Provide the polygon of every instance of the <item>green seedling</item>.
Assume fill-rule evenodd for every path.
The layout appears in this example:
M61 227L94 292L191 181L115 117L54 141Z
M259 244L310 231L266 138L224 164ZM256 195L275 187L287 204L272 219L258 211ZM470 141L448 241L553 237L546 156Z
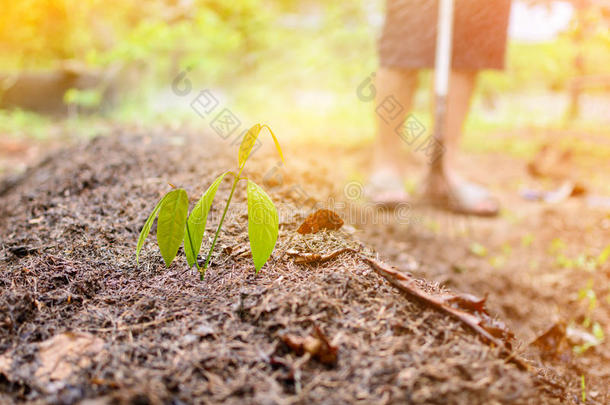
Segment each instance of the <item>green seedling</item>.
M599 266L603 266L607 261L610 256L610 245L609 245L605 247L605 248L599 255L597 259L597 265Z
M530 247L532 244L534 240L534 236L532 233L528 233L524 235L521 240L521 245L524 247Z
M597 296L593 288L593 280L589 279L587 283L586 287L580 289L578 293L578 299L582 302L587 302L585 319L583 321L583 326L587 328L591 326L591 320L593 313L596 309L598 307Z
M565 250L566 246L566 244L562 239L558 238L554 238L551 242L548 249L548 253L552 255L561 253L561 252Z
M469 248L470 248L470 252L480 257L483 257L487 255L488 251L486 247L481 244L477 242L472 242Z
M273 139L281 159L284 159L278 140L267 125L256 124L245 134L239 149L237 171L227 171L216 178L188 215L189 201L187 193L184 189L174 189L169 192L157 203L142 229L137 242L136 259L139 264L139 253L158 214L157 233L157 242L166 267L172 263L182 243L189 268L195 266L199 271L201 280L203 280L232 198L240 180L247 180L248 234L256 274L270 257L278 238L279 220L277 210L270 198L263 189L246 177L241 176L254 145L262 129L266 127ZM219 186L226 175L233 175L233 184L211 245L202 268L199 265L197 259L203 240L208 214Z
M574 353L581 355L591 348L599 345L603 343L605 339L605 335L603 329L599 323L595 322L591 329L591 334L587 330L587 335L591 337L585 341L582 345L575 345L573 348Z

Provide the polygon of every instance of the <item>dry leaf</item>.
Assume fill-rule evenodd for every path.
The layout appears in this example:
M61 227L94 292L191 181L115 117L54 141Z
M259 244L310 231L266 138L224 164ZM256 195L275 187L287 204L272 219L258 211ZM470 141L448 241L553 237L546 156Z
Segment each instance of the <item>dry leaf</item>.
M315 328L315 335L310 335L304 338L296 335L289 334L285 334L281 336L282 341L299 356L308 353L317 360L324 364L330 365L336 363L338 348L332 344L317 325Z
M527 169L530 175L534 177L545 177L562 180L571 179L573 175L572 171L573 159L573 153L569 150L562 150L553 146L549 143L542 145L532 160L527 165Z
M486 314L485 305L487 294L484 298L479 298L473 295L465 293L457 293L448 295L446 298L443 298L446 303L452 304L456 304L459 308L469 312L478 312Z
M567 330L565 322L561 321L557 321L549 328L535 339L530 345L537 347L541 352L544 357L558 358L564 361L570 361L571 357L571 348L567 339Z
M104 344L103 340L89 333L73 332L68 332L55 336L39 344L39 349L38 353L40 365L35 374L39 379L58 380L62 380L68 377L77 368L85 368L91 364L91 357L101 352Z
M61 382L66 383L67 378L79 370L90 366L94 358L103 352L104 341L92 334L81 332L66 332L33 345L37 346L37 357L31 361L33 366L37 367L32 375L42 384L47 384L53 382ZM0 356L0 372L10 381L22 374L29 367L13 350Z
M12 359L13 358L6 354L1 356L0 357L0 374L8 375L10 372L12 364Z
M324 229L335 230L341 228L343 221L335 212L327 209L320 209L307 217L298 229L297 232L303 234L316 233Z
M564 322L559 321L555 323L543 333L534 340L531 344L540 348L547 352L556 352L566 338L566 327Z

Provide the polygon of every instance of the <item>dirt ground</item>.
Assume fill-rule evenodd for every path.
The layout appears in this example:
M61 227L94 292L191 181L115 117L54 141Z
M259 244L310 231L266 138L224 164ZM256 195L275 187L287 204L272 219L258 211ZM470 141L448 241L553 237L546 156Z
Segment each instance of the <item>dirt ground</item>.
M151 235L136 267L135 246L139 232L155 202L169 189L168 182L187 189L193 203L219 173L234 166L236 147L214 137L125 128L112 135L56 152L21 176L6 178L0 185L0 403L278 403L436 403L465 404L578 403L603 404L610 400L610 346L606 340L577 355L572 348L578 338L588 340L593 323L610 336L610 267L597 256L609 240L610 218L606 212L589 208L581 197L553 205L523 201L518 194L521 179L527 178L524 162L501 156L477 156L465 163L468 172L495 188L507 208L498 219L474 219L411 206L396 213L371 211L361 200L361 185L355 178L368 159L364 150L326 150L293 145L285 148L288 164L280 167L268 141L247 166L250 176L265 187L280 210L280 237L272 258L256 277L248 252L245 195L238 191L204 283L179 259L166 270ZM527 371L520 368L457 321L403 295L354 254L348 252L322 264L297 264L287 251L326 253L346 247L374 256L418 277L420 287L434 294L450 289L488 297L487 308L516 333L515 355L527 362ZM282 340L286 333L306 338L317 328L338 348L336 365L296 354ZM294 231L316 203L338 211L346 223L342 230L302 236ZM230 184L222 183L213 207L204 244L218 221ZM547 334L543 347L528 344L550 327L582 332L568 339L563 333ZM68 361L57 360L58 353L72 354Z

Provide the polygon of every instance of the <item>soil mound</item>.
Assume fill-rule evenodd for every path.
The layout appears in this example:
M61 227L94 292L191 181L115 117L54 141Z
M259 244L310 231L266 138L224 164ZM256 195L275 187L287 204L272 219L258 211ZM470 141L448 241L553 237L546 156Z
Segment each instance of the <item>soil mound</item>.
M234 166L234 157L220 152L223 146L212 140L198 140L203 147L188 147L193 138L155 134L120 133L61 151L4 187L0 200L0 402L103 403L419 403L483 404L502 403L555 403L562 390L543 382L534 372L521 370L455 319L407 298L351 251L374 254L341 229L303 236L296 231L303 218L290 178L268 190L273 201L295 206L294 213L281 215L279 242L271 259L256 277L248 250L245 195L238 193L204 282L188 270L183 257L166 269L154 243L154 226L137 268L134 255L138 233L153 205L168 188L167 180L188 190L194 198L224 169ZM299 355L285 337L304 338L321 335L336 349L336 362L326 362L309 354ZM297 263L288 251L323 254L345 248L345 252L321 263ZM216 197L204 243L217 222L230 186L223 182ZM252 162L253 178L266 176L261 161L274 165L264 152ZM418 287L433 294L442 293L440 286L417 279Z

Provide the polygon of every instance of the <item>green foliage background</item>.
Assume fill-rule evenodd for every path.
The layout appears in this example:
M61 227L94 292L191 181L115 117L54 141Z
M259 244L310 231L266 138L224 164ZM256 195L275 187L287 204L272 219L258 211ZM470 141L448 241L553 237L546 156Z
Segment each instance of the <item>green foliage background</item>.
M228 97L227 104L247 122L265 117L281 133L302 131L296 135L320 136L326 142L343 142L356 139L370 139L374 131L371 104L358 101L355 95L356 88L377 66L375 44L383 18L384 1L348 0L333 2L318 0L152 0L144 2L132 0L0 0L2 4L0 19L0 72L55 68L66 60L76 60L90 67L127 66L136 72L131 84L132 96L122 98L122 104L114 113L116 119L158 119L158 110L150 109L160 91L167 91L178 73L189 67L189 78L196 89L211 88L222 89ZM576 75L608 74L610 70L610 36L607 19L597 8L582 11L569 30L551 42L533 44L511 41L507 54L507 69L502 72L485 72L479 80L479 97L490 99L502 95L534 91L563 92ZM468 123L470 129L485 131L499 127L512 128L530 119L538 124L549 125L549 121L541 121L539 112L529 113L511 105L489 120L475 109ZM415 108L421 120L429 124L427 97L430 73L423 73L421 78L424 85L416 99ZM4 127L19 126L24 117L10 115ZM163 115L170 120L184 120L168 107ZM576 69L574 61L579 50L584 58L581 70ZM197 119L191 111L185 118Z
M174 0L153 0L142 2L131 0L3 0L0 22L0 66L4 70L54 67L60 60L75 59L94 66L104 66L114 62L143 62L153 67L152 72L162 76L175 68L188 66L200 73L202 78L216 82L229 81L243 75L262 74L274 75L282 65L304 67L289 78L293 82L310 81L313 72L321 88L343 88L345 82L376 66L375 42L382 16L383 1L346 0L341 2L280 0L241 0L233 1L209 0L182 1ZM610 35L599 12L590 11L563 36L552 42L541 44L511 43L508 55L508 74L501 79L488 79L499 91L534 85L559 87L574 73L572 57L579 47L587 56L586 73L601 73L608 70ZM574 37L584 37L584 43L573 42Z

